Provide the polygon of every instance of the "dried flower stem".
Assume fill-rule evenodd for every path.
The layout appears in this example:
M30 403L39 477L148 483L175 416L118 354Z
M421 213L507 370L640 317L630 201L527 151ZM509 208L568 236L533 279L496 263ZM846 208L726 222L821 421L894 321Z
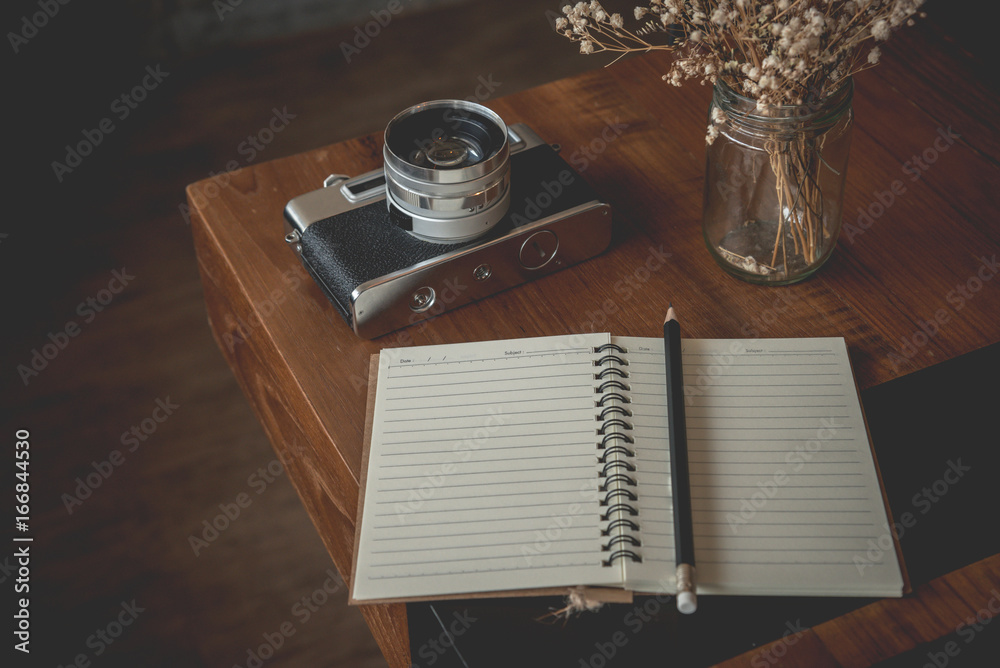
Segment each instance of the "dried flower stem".
M664 80L676 86L689 79L715 84L721 80L737 93L756 101L756 111L765 116L783 106L820 106L849 77L878 63L881 53L877 44L888 39L894 29L909 23L925 0L652 0L634 10L635 20L645 22L637 32L626 29L621 15L608 13L597 0L566 5L555 26L559 33L580 45L581 53L617 52L616 60L629 53L668 50L678 54ZM778 213L770 266L726 250L728 261L754 274L787 274L790 270L787 238L792 238L792 257L809 265L819 260L829 242L818 172L823 164L823 136L788 140L775 137L764 144L773 174ZM706 142L712 144L728 120L725 113L715 108L707 129ZM662 45L645 38L658 31L668 37Z
M784 268L788 267L786 243L787 236L792 236L793 254L800 255L808 265L817 260L829 236L824 227L823 194L818 182L818 171L823 163L821 156L824 136L812 139L801 137L789 142L769 141L764 145L769 157L769 165L775 177L775 184L778 207L778 227L772 252L771 265L776 266L780 248Z
M801 105L811 96L821 99L848 77L878 62L880 51L874 44L863 63L860 56L864 45L887 40L892 30L910 21L925 0L650 0L647 7L635 7L635 19L647 21L637 33L626 29L620 14L609 14L598 1L581 2L563 7L564 17L557 19L556 31L580 45L581 53L616 52L619 58L627 53L666 50L680 54L664 79L675 85L694 77L713 84L721 77L735 90L758 101L759 110L769 105ZM667 33L674 41L656 45L644 38L655 32Z

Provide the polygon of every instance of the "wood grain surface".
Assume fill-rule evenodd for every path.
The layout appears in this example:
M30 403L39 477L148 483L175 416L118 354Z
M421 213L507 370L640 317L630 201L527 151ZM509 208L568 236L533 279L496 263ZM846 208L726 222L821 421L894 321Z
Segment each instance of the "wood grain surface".
M189 186L193 231L212 329L221 349L272 442L340 573L350 578L360 470L369 355L387 347L596 331L638 336L656 335L669 299L683 312L686 336L707 338L845 336L861 389L1000 341L1000 282L995 265L1000 238L998 208L997 94L978 77L975 62L931 22L924 22L889 41L881 66L856 78L855 125L845 200L845 230L829 263L811 280L785 288L756 287L725 275L705 250L700 225L704 168L704 131L710 90L696 84L674 89L659 80L670 59L659 54L628 59L613 66L488 102L508 123L526 122L547 141L561 144L563 154L614 208L615 232L610 250L582 264L370 342L356 337L299 266L299 261L282 240L282 209L290 198L316 188L329 173L358 174L381 165L381 136L369 136L243 169L224 187L210 179ZM911 598L879 602L812 629L793 645L778 639L787 665L867 665L947 634L984 605L983 593L1000 584L1000 557L995 556L919 587ZM407 666L410 660L404 605L374 605L361 608L390 666ZM898 180L906 189L887 206L884 194ZM871 224L858 225L859 208L873 213ZM751 665L752 657L744 654L723 665Z

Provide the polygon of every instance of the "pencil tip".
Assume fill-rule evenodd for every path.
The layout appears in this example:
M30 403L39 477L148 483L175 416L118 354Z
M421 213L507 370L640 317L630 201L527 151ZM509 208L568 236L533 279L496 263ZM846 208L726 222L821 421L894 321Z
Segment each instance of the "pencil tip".
M676 320L676 315L672 303L668 304L668 309L665 317L664 324L671 320Z

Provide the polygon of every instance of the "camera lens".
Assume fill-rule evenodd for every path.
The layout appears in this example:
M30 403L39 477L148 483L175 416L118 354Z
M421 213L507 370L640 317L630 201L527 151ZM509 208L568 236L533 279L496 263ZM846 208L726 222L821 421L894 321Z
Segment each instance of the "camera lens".
M450 137L434 141L432 145L426 149L416 149L411 157L411 163L423 165L429 162L437 167L446 168L464 166L472 162L473 164L481 159L479 156L478 147L468 144L464 139L456 137Z
M509 149L507 127L500 117L482 105L462 100L440 100L417 105L400 113L388 124L385 134L385 169L389 207L395 206L412 219L414 236L440 242L460 242L483 235L505 215L509 202Z

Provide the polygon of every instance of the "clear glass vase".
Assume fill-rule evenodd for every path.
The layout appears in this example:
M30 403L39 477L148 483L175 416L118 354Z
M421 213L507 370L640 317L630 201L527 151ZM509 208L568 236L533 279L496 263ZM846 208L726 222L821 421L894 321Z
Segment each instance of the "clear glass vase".
M708 147L704 199L703 228L705 242L716 261L728 272L750 282L777 285L793 283L811 276L829 257L840 233L843 196L853 122L852 106L853 82L849 79L826 97L798 106L772 106L758 111L755 100L740 95L720 80L715 86L708 117L719 133Z

